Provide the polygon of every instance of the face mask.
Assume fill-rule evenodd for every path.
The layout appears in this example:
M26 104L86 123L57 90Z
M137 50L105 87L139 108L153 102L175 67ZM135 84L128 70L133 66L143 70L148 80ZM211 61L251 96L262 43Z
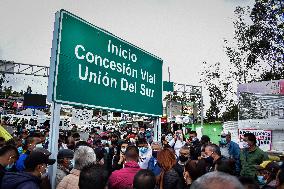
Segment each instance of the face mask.
M147 137L151 137L151 133L149 132L148 132L144 135Z
M257 177L258 183L262 185L265 184L264 176L260 175L258 176Z
M121 152L124 154L126 152L126 148L121 148Z
M42 143L40 143L36 145L36 148L43 147Z
M107 140L101 140L102 145L103 144L106 144L107 142Z
M70 160L69 162L68 169L71 170L72 170L74 166L73 161L74 160Z
M197 141L197 137L192 137L192 142L193 142Z
M171 135L167 135L166 137L166 141L169 142L173 139L173 136Z
M182 162L186 162L188 159L188 157L181 155L180 157L179 155L179 160Z
M210 164L212 164L214 159L212 159L214 158L210 156L206 156L205 159L206 162Z
M243 142L243 148L249 148L249 146L247 142Z
M105 147L106 152L109 153L109 147Z
M71 163L72 167L76 166L75 165L75 160L73 159L72 158Z
M18 151L20 155L21 154L23 153L23 148L22 147L18 147Z
M152 155L156 160L158 152L158 151L152 151Z
M117 145L118 143L118 141L116 140L112 140L114 141L110 141L112 145Z
M15 163L13 163L8 165L4 168L8 171L10 171L13 167Z
M148 150L148 148L146 147L143 147L139 148L139 151L143 154L147 152Z
M221 138L220 144L224 145L227 144L226 138Z

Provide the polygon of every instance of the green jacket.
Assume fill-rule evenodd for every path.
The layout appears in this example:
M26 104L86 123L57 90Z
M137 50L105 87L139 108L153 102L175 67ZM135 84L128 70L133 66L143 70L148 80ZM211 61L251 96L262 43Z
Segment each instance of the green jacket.
M268 155L258 147L256 147L255 150L251 151L251 152L246 149L244 149L242 150L240 155L241 167L241 171L240 175L242 176L251 177L255 178L257 172L256 165L260 165L263 161L268 160Z

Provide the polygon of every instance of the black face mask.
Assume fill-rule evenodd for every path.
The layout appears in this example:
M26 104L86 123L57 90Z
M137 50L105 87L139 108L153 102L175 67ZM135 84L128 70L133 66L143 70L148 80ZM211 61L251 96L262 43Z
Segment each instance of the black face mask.
M179 160L182 162L186 162L188 159L188 157L181 155L180 157L179 155Z
M155 158L157 158L158 151L152 151L152 156Z
M118 145L118 140L114 140L110 143L112 143L112 145Z
M205 158L205 161L210 164L213 164L213 159L214 161L213 157L209 156L210 157Z

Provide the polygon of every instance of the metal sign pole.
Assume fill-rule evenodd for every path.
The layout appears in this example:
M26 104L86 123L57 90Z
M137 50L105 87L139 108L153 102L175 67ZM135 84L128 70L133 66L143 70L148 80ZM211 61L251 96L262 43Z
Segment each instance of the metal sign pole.
M51 112L50 130L49 137L49 143L48 148L51 153L50 158L55 159L57 159L58 149L59 130L60 117L60 113L61 105L53 102ZM55 182L57 167L57 161L56 163L48 168L48 172L51 184L52 189L55 189Z
M156 117L154 121L154 141L161 141L161 121L159 117Z

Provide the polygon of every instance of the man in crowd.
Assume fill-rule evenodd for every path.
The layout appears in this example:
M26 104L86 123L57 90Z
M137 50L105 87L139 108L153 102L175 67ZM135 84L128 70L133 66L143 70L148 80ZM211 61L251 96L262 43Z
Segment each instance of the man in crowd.
M254 134L252 133L246 133L245 135L244 133L243 143L243 147L244 147L241 152L240 157L241 164L242 166L240 175L243 176L255 178L256 177L257 169L257 165L260 165L263 161L268 160L268 155L258 147L256 145L256 138Z
M177 130L175 133L174 137L169 143L169 145L175 150L175 154L178 158L179 154L180 148L185 145L185 142L183 136L182 130Z
M234 161L235 167L235 174L238 175L239 175L240 171L240 150L239 145L231 140L231 133L229 132L222 132L221 135L220 148L222 156L223 156L231 160L232 161Z
M125 162L125 153L128 146L128 142L127 141L123 141L121 144L120 148L120 152L119 150L113 157L112 164L112 171L121 169L122 167L123 169L123 165Z
M109 179L108 188L111 189L123 189L132 188L132 186L135 174L140 170L139 164L138 163L139 155L139 151L137 147L135 146L128 146L126 150L125 155L126 161L123 168L112 173Z
M223 188L230 189L244 189L243 185L239 182L237 178L228 174L216 171L214 171L206 174L194 181L190 188L191 189L225 189Z
M17 159L18 159L19 155L18 151L16 147L11 145L6 145L8 146L2 146L4 147L0 148L0 189L1 187L2 179L5 174L8 168L8 171L11 167L12 168Z
M157 159L157 154L162 150L162 146L161 143L157 142L153 142L151 145L152 151L152 156L149 161L148 166L148 168L147 169L153 172L155 176L158 176L160 174L161 170L161 169L158 164Z
M182 180L182 183L185 183L184 176L183 176L185 164L186 164L189 159L190 161L190 151L189 147L185 146L183 146L180 150L178 160L177 158L177 163L175 167L175 169L178 174Z
M211 145L207 145L205 149L205 155L208 157L212 157L213 161L213 162L212 166L209 167L208 172L211 172L216 170L216 164L217 164L221 161L225 159L226 158L222 157L221 152L219 146L218 146L214 144L209 144Z
M13 189L38 189L40 188L41 178L46 172L47 166L55 163L55 159L49 159L48 155L45 155L44 153L37 151L32 151L26 159L25 162L25 171L21 172L7 172L3 178L2 183L2 188Z
M25 160L33 150L36 146L36 144L40 142L41 140L40 138L36 137L28 137L26 140L25 145L24 143L24 148L22 149L27 150L23 153L22 153L16 163L16 167L17 171L23 171L25 168L24 162Z
M190 150L191 159L193 160L197 160L199 156L200 157L201 155L201 144L198 138L197 139L197 135L196 131L190 131L189 135L190 135Z
M63 178L71 172L69 171L73 168L72 161L72 160L74 156L74 152L72 150L68 149L60 149L57 156L58 165L57 163L56 181L56 186L60 183Z
M145 138L141 139L139 139L137 143L137 144L139 151L139 164L140 168L145 169L147 169L149 161L152 156L152 151L150 147L149 149L149 144L147 142Z

